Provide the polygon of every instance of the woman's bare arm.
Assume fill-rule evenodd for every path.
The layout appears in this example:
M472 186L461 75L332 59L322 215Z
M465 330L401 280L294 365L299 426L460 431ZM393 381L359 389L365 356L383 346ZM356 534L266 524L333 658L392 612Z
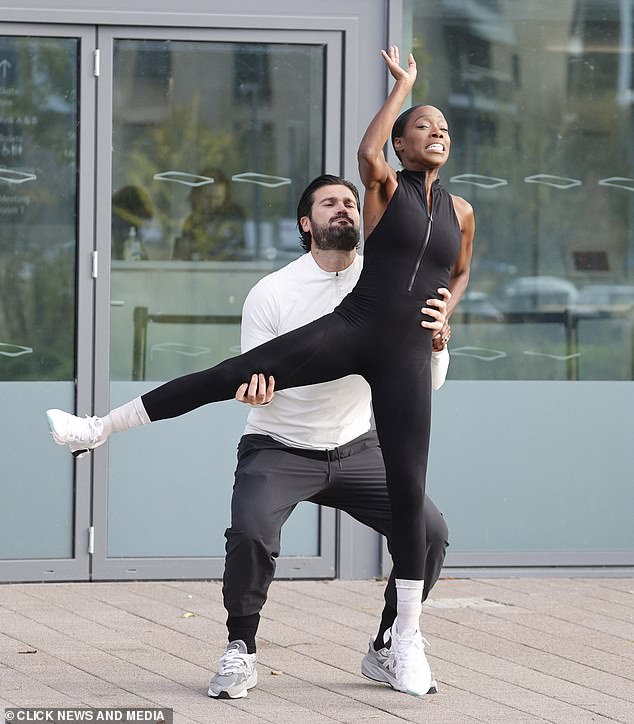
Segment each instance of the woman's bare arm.
M400 112L402 106L412 89L417 73L415 60L410 53L407 68L401 68L399 52L397 46L391 46L389 52L381 51L389 71L396 82L383 105L369 125L360 143L358 151L358 162L360 177L365 189L363 216L365 238L369 236L383 214L396 188L397 183L395 171L387 164L383 149L390 136L393 125Z
M452 195L452 199L456 215L460 224L462 238L460 251L458 257L451 270L451 276L448 286L452 295L447 304L447 326L449 320L466 289L469 281L473 241L475 230L475 220L472 206L463 198Z

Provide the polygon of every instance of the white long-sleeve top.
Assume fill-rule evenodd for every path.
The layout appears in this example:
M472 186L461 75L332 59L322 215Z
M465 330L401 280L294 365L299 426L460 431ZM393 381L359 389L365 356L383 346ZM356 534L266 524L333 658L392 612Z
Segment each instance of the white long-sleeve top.
M276 392L272 401L264 406L254 406L249 414L244 434L265 434L291 447L314 449L331 449L347 443L368 431L371 426L371 393L368 383L359 375L350 375L338 380ZM332 311L356 284L362 268L363 258L358 254L350 266L339 272L327 272L320 268L310 253L306 254L260 280L247 295L242 312L241 351L247 351L273 338L304 325ZM444 383L450 355L445 351L432 354L432 386L436 389Z

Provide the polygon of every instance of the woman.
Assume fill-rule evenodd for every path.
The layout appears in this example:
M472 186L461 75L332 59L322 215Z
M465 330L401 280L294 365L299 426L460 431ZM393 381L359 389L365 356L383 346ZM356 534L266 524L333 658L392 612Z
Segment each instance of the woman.
M275 378L277 390L336 379L354 373L363 375L371 386L377 429L385 464L394 524L391 550L397 582L397 617L390 634L397 689L418 695L428 692L432 679L419 630L425 549L423 506L430 425L430 386L431 331L420 333L420 306L441 287L448 287L453 295L448 305L448 317L464 292L468 281L474 225L473 212L467 201L449 195L438 183L438 172L448 158L450 141L445 119L436 108L418 105L396 118L416 79L416 63L410 54L407 69L401 69L396 46L382 56L396 82L385 103L370 124L359 147L359 169L366 191L363 213L366 233L363 271L354 289L331 314L205 371L172 380L101 418L80 419L59 411L48 411L53 439L78 451L101 444L110 434L145 423L178 416L210 402L233 398L235 389L257 370ZM381 150L391 134L395 150L405 168L397 173L387 163ZM298 219L303 232L311 232L310 215ZM335 223L346 224L344 214Z

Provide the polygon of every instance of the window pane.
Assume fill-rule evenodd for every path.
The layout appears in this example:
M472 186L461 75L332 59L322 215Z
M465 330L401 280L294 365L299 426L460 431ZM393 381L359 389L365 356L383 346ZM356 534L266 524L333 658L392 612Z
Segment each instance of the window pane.
M112 238L112 379L165 379L213 364L237 352L239 341L239 318L244 297L256 280L301 253L294 217L298 197L310 179L323 171L324 46L140 40L115 41L114 82Z
M70 39L9 37L0 38L0 380L70 380L74 379L75 303L77 77L77 40Z
M115 40L113 90L111 341L111 401L113 405L143 393L156 382L208 367L239 352L241 309L247 293L258 279L302 253L295 221L297 200L309 180L323 171L325 85L325 45L143 40ZM244 426L247 408L232 401L198 410L172 425L158 426L149 435L117 436L111 441L108 510L108 555L112 557L222 556L235 461L232 454ZM319 511L308 505L294 514L297 535L285 534L284 555L317 555L319 551ZM174 435L186 443L189 455L174 451Z
M69 38L0 36L0 426L2 430L0 488L0 559L48 559L73 557L74 493L72 458L62 455L51 442L42 413L49 407L73 408L75 395L75 266L77 235L77 170L78 70L79 39Z
M441 106L448 118L452 137L452 155L441 175L450 192L464 197L474 205L477 226L470 286L454 317L452 376L465 379L633 379L634 264L634 93L631 4L612 0L505 2L501 0L445 0L439 4L411 0L406 3L404 43L413 47L420 71L412 102Z

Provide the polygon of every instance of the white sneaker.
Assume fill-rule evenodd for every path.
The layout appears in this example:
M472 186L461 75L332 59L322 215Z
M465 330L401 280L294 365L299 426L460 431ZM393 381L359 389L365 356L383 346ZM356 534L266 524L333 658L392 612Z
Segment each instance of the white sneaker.
M82 457L89 451L102 444L108 439L103 433L103 423L99 417L89 417L81 418L58 409L49 409L46 413L50 431L54 441L60 445L68 445L73 455L78 458Z
M209 682L208 696L215 698L229 698L233 699L246 697L249 689L255 687L257 683L256 654L248 654L246 645L241 639L229 643L223 655L219 660L220 666L218 671Z
M395 663L395 657L390 654L390 650L387 646L382 648L377 651L374 647L374 639L370 639L368 651L363 660L361 670L366 677L375 681L388 684L397 690L403 690L397 684L397 680ZM438 691L437 683L432 672L431 677L430 685L426 693L435 695ZM386 636L390 635L388 630ZM421 637L422 641L426 640Z
M417 696L425 695L431 687L433 679L429 664L425 655L424 648L426 642L418 629L414 629L399 633L393 625L390 634L392 639L389 653L391 661L390 668L394 670L396 680L394 686L397 690Z

